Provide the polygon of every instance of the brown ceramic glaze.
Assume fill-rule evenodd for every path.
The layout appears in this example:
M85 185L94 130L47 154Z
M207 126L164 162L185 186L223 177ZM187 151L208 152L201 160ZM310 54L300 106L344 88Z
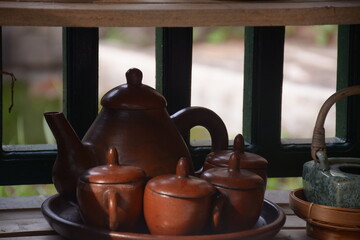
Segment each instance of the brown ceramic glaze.
M181 158L178 163L175 175L171 174L156 177L150 180L145 187L144 202L144 214L147 226L150 232L155 235L194 235L202 233L210 222L210 218L212 209L213 201L216 191L214 187L206 181L189 175L190 170L188 158Z
M234 152L230 157L228 167L226 168L213 168L204 172L201 177L214 185L225 198L224 204L219 219L219 224L215 228L215 232L235 232L245 230L253 227L259 218L264 198L265 186L263 179L258 175L246 170L240 168L240 153Z
M45 117L57 141L59 152L54 169L54 179L55 185L60 195L71 201L75 201L76 180L82 172L92 166L105 165L104 161L108 147L115 146L118 152L120 164L133 165L142 168L149 178L163 174L175 173L177 161L180 157L190 158L190 154L181 134L185 134L195 125L204 125L209 131L212 137L214 150L222 149L227 147L227 133L224 123L214 112L204 108L189 108L182 110L170 117L166 110L166 100L162 95L149 86L142 84L142 72L137 69L131 69L126 73L127 83L114 88L104 95L101 101L102 109L81 142L62 114L57 112L45 113ZM190 164L190 172L193 173L193 168ZM180 132L176 126L180 126ZM64 172L63 169L70 169Z
M142 215L143 192L145 183L145 175L144 171L137 167L127 166L120 166L118 163L118 157L116 148L110 148L107 155L107 164L90 169L83 174L78 181L77 196L81 215L85 223L89 225L112 230L127 231L134 230Z
M267 160L260 156L259 155L247 152L244 151L244 139L242 135L238 134L234 140L233 150L224 150L214 151L208 154L204 164L203 171L216 167L227 167L229 159L232 153L236 152L240 154L241 156L240 168L245 169L257 174L263 178L266 185L267 177L267 164L268 164Z

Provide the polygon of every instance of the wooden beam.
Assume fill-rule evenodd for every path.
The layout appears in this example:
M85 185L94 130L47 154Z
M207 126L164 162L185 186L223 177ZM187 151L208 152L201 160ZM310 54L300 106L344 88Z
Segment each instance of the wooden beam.
M0 25L21 26L34 26L99 27L123 26L132 27L139 26L178 27L205 26L267 26L300 25L341 24L360 24L360 1L351 0L327 0L322 1L316 0L282 0L254 1L246 0L238 1L194 0L178 0L174 1L168 0L130 0L88 1L77 0L77 3L69 0L53 1L47 0L43 1L35 0L33 2L27 1L0 1Z

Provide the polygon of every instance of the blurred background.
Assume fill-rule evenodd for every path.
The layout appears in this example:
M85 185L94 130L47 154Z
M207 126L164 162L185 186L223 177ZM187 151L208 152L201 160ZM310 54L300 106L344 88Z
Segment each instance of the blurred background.
M54 144L55 141L43 118L42 113L48 111L62 111L62 29L54 27L3 27L3 70L14 74L17 79L14 89L14 106L10 114L7 109L11 104L11 77L3 75L3 138L4 150L10 145ZM282 116L282 137L288 142L310 142L313 128L318 111L325 100L336 90L337 26L327 25L323 26L290 26L286 28ZM211 28L194 28L194 34L191 105L209 107L223 119L229 132L229 140L233 140L237 133L242 133L244 46L244 27L213 27ZM130 68L136 67L143 71L144 78L143 83L155 87L155 28L100 28L99 67L99 97L112 88L125 82L125 72ZM52 184L48 185L0 186L0 196L22 196L57 193ZM301 178L273 178L268 181L268 189L293 189L301 186ZM191 140L194 145L209 144L210 135L201 127L195 127L191 133ZM335 137L335 112L333 108L327 118L325 125L327 137Z

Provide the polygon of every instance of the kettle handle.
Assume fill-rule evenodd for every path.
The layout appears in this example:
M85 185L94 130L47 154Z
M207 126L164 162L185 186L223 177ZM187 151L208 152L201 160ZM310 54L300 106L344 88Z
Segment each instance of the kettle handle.
M312 140L311 149L311 155L313 160L317 161L321 160L322 161L327 161L326 152L325 136L325 132L324 125L326 117L330 109L334 103L340 100L349 96L356 95L360 94L360 86L352 86L338 91L332 95L325 101L320 110L318 114L314 129Z
M175 113L171 116L181 135L184 136L189 132L192 127L198 126L202 126L206 128L209 132L211 137L212 145L212 151L224 150L228 148L228 135L226 127L224 123L220 117L214 112L209 109L202 107L187 107Z

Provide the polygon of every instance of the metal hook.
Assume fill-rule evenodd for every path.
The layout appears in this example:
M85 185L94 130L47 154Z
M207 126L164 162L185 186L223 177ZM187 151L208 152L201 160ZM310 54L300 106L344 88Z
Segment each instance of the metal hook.
M328 158L326 153L323 151L318 151L317 150L316 155L320 162L320 168L324 171L326 171L330 169L329 164Z

